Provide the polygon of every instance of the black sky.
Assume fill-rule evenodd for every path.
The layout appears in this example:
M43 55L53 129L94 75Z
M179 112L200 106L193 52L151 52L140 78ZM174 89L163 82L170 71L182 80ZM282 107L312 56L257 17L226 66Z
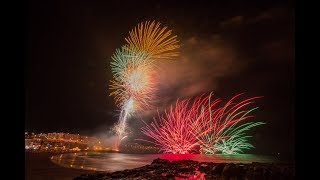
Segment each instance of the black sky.
M236 60L237 66L230 66L230 69L224 70L219 77L212 79L212 84L216 84L214 89L203 89L207 92L214 91L219 97L229 98L238 92L244 92L249 96L261 95L265 97L257 102L260 109L255 115L258 119L268 123L256 131L253 139L257 147L261 152L270 153L278 152L293 153L294 145L294 24L293 2L289 1L245 1L211 2L197 1L178 3L151 0L146 2L130 1L30 1L26 4L24 28L26 107L26 130L39 132L62 131L86 133L93 133L98 129L106 128L117 121L117 111L112 98L108 96L108 82L112 76L109 66L110 58L114 51L123 44L128 31L138 23L145 20L158 20L171 28L179 37L182 44L187 44L188 40L194 38L209 44L218 36L226 45L225 49L231 48ZM181 83L170 89L165 94L173 100L179 95L174 94L173 90L185 88ZM209 79L206 83L211 84ZM266 143L256 143L262 141ZM240 70L236 71L238 66Z

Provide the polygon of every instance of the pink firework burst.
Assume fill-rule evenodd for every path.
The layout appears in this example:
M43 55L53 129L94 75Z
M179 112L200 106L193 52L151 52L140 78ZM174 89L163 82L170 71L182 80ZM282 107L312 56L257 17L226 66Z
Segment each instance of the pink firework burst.
M206 96L204 95L197 97L191 101L190 99L184 100L177 100L175 107L171 106L169 111L165 111L163 116L158 115L151 124L142 128L142 132L147 136L152 138L155 142L149 141L150 142L161 147L161 151L165 153L184 154L196 152L197 146L199 145L201 149L199 150L209 153L216 153L216 145L223 140L230 138L235 128L240 122L252 117L247 115L251 110L243 109L254 101L251 101L260 97L255 97L244 100L234 104L235 99L241 95L241 94L236 95L223 105L219 106L221 100L219 99L211 100L212 93Z
M195 121L194 118L201 118L201 115L199 115L199 109L204 102L207 101L207 98L202 98L202 96L197 98L191 103L190 99L184 100L177 100L175 107L171 106L170 110L165 112L163 116L158 115L158 121L156 117L151 124L147 126L142 128L142 132L156 141L157 142L153 142L147 141L161 147L161 151L165 153L181 154L185 154L194 152L198 143L198 141L191 125Z

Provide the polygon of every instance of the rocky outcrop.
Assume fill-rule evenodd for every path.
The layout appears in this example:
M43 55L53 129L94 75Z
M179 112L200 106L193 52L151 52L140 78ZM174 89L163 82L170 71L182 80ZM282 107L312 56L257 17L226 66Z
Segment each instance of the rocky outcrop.
M200 162L189 160L183 160L175 161L171 162L167 160L158 158L154 160L151 164L142 167L129 170L118 171L111 173L103 173L85 174L78 177L74 178L74 180L95 180L118 179L173 179L177 178L188 179L289 179L295 179L295 166L291 164L278 164L256 163L256 162L249 164L220 163L204 162Z

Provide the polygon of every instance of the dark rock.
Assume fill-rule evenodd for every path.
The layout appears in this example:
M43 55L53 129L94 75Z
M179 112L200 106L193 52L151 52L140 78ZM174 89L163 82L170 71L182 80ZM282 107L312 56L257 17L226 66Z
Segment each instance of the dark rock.
M232 164L226 164L228 165L224 166L222 173L224 176L228 177L232 177L237 175L236 172L236 168L235 164L231 163Z
M116 172L115 172L111 174L111 178L123 178L128 176L122 171L118 171Z
M158 158L154 160L153 161L151 164L170 164L170 161L168 160Z
M172 162L180 165L195 165L199 163L197 161L189 160L180 160L178 161L174 161Z
M198 169L200 172L208 173L212 168L213 167L211 167L207 164L201 164Z
M245 176L247 169L246 167L245 169L245 165L241 164L237 164L239 165L236 165L235 173L238 179L243 179L244 175Z
M168 180L170 179L171 180L171 179L174 180L175 178L176 177L172 174L167 174L166 177Z
M166 165L158 163L153 163L155 164L151 164L149 167L150 169L161 168L162 168Z
M155 171L154 169L154 174L158 174L157 175L164 173L165 173L169 172L162 169L156 169Z
M266 167L266 168L263 169L263 174L262 175L264 179L270 179L271 174L271 170L270 169Z
M216 175L216 174L221 175L224 168L225 164L217 164L216 167L215 165L211 171L211 174Z
M95 177L100 178L105 177L107 175L103 173L99 173L101 174L96 174Z
M257 162L252 162L252 165L255 166L259 166L261 164Z
M181 173L186 173L195 171L195 168L182 168L177 170Z

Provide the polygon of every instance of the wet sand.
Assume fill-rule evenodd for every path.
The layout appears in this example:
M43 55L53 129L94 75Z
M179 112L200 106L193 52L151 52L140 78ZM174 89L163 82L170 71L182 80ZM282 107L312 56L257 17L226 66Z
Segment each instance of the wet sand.
M91 173L94 171L83 170L79 169L67 168L62 167L51 162L49 158L54 154L50 153L41 152L43 153L37 153L25 152L25 179L28 180L71 180L76 177L86 173Z

